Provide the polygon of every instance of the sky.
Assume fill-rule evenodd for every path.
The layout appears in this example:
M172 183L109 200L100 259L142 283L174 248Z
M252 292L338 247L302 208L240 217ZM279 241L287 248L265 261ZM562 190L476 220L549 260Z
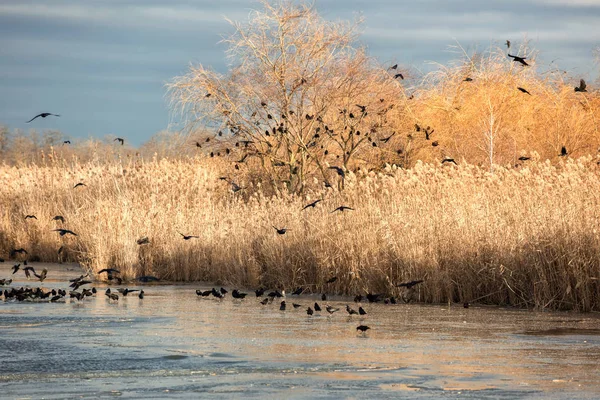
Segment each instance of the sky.
M176 117L170 114L164 84L175 76L184 74L191 63L209 66L220 72L226 72L228 67L221 38L233 32L227 20L247 21L250 10L261 8L257 1L247 0L0 0L0 124L13 129L59 130L72 139L113 135L126 138L132 145L139 145L158 132L175 126ZM432 63L445 63L459 56L448 47L458 43L468 51L485 50L491 45L500 46L507 38L516 45L526 39L540 52L539 62L566 70L578 81L579 77L594 80L600 69L594 58L593 48L600 46L600 0L319 0L314 3L320 14L328 20L354 19L358 14L365 18L360 42L383 63L395 62L425 71L432 69ZM29 124L24 122L42 111L60 114L60 118L37 119Z

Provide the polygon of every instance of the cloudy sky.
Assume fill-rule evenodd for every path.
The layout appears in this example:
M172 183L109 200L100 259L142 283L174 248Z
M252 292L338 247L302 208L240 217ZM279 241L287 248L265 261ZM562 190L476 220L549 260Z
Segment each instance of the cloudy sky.
M222 72L227 69L223 45L218 43L222 34L232 33L224 17L239 21L245 21L250 10L260 6L251 0L0 0L0 123L13 128L59 129L72 138L100 137L109 134L125 137L133 144L140 144L156 132L168 128L170 121L165 95L164 83L173 77L184 73L190 62L209 65ZM597 77L599 68L594 62L593 48L600 45L600 0L316 0L317 9L327 20L352 19L358 12L365 17L364 32L361 40L381 62L397 62L423 70L431 69L430 62L444 63L457 56L448 49L458 41L467 50L482 49L501 44L508 38L515 44L527 38L540 53L539 61L546 65L553 63L573 76L593 79ZM32 116L44 111L62 114L61 118L39 120L24 124Z

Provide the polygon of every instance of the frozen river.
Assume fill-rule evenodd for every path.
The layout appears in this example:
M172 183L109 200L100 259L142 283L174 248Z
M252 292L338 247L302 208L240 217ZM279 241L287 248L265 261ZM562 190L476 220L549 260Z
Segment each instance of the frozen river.
M146 296L140 300L135 292L112 302L104 294L106 285L96 285L99 293L82 301L51 303L0 301L0 398L199 398L387 398L600 398L600 317L596 314L540 312L473 306L467 310L461 306L404 304L392 305L362 303L368 314L364 317L350 316L344 310L346 303L357 309L352 299L337 297L324 302L316 296L287 296L288 310L279 311L279 301L263 306L251 290L246 300L200 298L194 290L211 288L205 285L129 285L129 289L144 289ZM68 288L68 280L82 274L76 266L32 264L38 270L50 268L43 288ZM10 287L40 286L40 282L28 281L20 270ZM310 317L304 311L317 300L324 310ZM12 262L0 263L0 278L10 277ZM366 335L357 334L356 327L360 324L371 326ZM330 316L324 309L325 303L341 309ZM292 302L302 304L297 310L291 306Z

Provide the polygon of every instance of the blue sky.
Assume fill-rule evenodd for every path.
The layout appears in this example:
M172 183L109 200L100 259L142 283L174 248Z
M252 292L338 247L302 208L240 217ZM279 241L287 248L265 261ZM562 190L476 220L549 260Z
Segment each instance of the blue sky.
M155 133L168 127L170 122L164 83L173 77L184 73L190 63L201 63L223 72L227 69L223 45L218 43L222 34L232 33L224 17L239 21L245 21L250 10L260 5L253 1L231 0L207 1L193 0L0 0L0 124L22 129L59 129L72 138L100 137L110 134L127 138L134 146L142 143ZM397 62L423 70L431 69L430 61L444 63L458 56L447 49L457 41L468 50L485 49L491 44L498 45L509 39L515 44L527 38L541 54L539 60L546 65L552 62L575 77L597 78L599 67L594 62L593 49L600 45L600 0L369 0L316 0L316 7L326 19L352 19L358 12L365 17L364 33L360 41L383 62ZM60 118L38 119L29 125L23 122L44 111L61 114Z

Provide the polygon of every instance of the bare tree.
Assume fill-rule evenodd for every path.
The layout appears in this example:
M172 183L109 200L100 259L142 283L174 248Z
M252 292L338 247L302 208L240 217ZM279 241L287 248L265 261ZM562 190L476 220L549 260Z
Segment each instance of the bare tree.
M220 134L214 137L213 144L225 144L235 150L230 156L244 163L255 157L262 169L273 182L284 180L291 191L302 191L309 176L317 175L327 180L332 171L328 169L330 163L348 170L351 161L367 148L377 146L377 139L390 134L391 128L387 118L389 113L401 112L399 107L394 108L394 102L403 96L402 85L362 49L355 46L360 20L352 22L331 22L323 20L311 6L306 4L296 5L286 0L272 2L262 1L263 11L253 11L247 24L233 23L236 32L224 41L229 45L228 53L233 65L226 75L219 74L201 65L191 68L188 74L176 78L168 84L173 108L181 113L188 127L209 127Z

